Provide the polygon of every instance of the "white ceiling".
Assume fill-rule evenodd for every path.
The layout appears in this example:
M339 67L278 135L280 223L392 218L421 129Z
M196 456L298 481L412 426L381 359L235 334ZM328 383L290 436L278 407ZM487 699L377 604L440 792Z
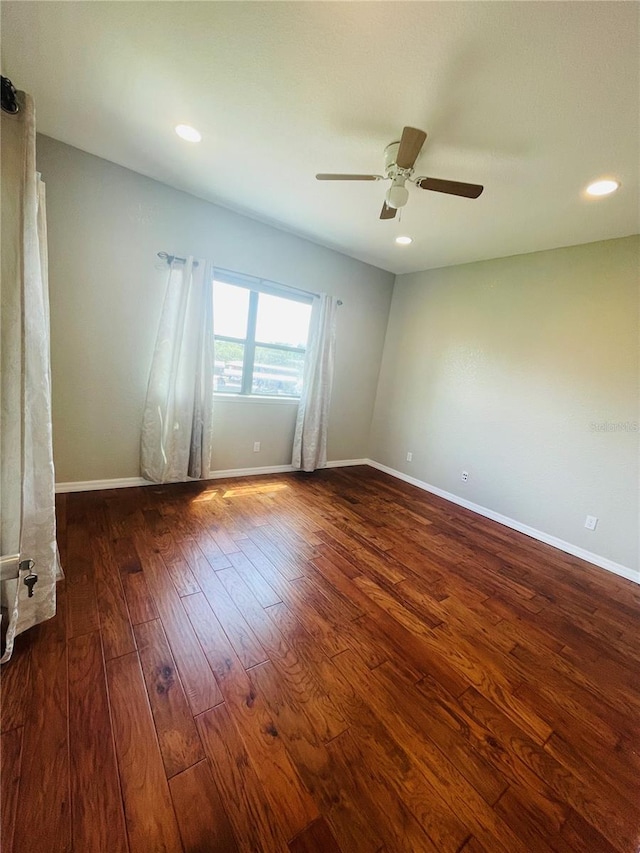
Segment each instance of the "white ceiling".
M396 273L624 236L640 231L639 184L640 125L639 4L630 2L19 2L2 2L2 73L36 97L38 131L158 180L284 228ZM315 172L381 172L384 146L398 138L404 124L422 128L430 134L417 165L418 174L485 184L484 194L476 201L412 189L401 222L378 220L386 183L316 183ZM616 195L587 201L581 192L589 181L611 174L623 183ZM172 130L177 123L193 124L205 137L198 146L181 141ZM397 234L410 234L415 242L406 249L393 245Z

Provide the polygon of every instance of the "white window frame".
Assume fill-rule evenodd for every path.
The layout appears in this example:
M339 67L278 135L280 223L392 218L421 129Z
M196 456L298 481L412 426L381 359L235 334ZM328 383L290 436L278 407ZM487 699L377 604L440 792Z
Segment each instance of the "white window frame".
M216 396L237 400L237 399L256 401L261 400L299 403L300 395L277 395L257 394L252 391L256 347L301 353L305 356L307 347L297 347L267 343L256 340L256 332L259 296L263 293L311 305L313 301L314 294L267 280L231 271L214 268L212 282L212 299L214 282L242 287L249 291L249 303L246 333L246 339L223 335L214 335L214 359L215 357L215 341L217 340L240 344L244 347L241 388L239 392L214 392Z

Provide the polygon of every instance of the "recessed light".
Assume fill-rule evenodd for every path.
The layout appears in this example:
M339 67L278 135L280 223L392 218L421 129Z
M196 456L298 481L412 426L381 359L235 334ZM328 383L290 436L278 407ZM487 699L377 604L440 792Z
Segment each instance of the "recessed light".
M202 137L199 131L188 125L180 124L175 127L176 134L184 140L191 142L201 142Z
M399 236L395 238L395 240L396 244L401 245L408 245L412 243L413 242L411 237L407 236Z
M592 196L600 196L607 195L616 191L620 186L620 182L610 179L596 181L589 185L586 190L587 193Z

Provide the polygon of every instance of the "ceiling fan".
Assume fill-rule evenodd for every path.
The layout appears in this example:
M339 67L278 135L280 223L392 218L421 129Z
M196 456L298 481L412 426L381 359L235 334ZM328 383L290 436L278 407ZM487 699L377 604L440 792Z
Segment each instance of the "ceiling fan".
M470 198L479 198L484 186L467 183L420 176L414 177L414 164L428 135L424 131L406 126L403 130L401 140L390 144L385 149L385 175L339 174L320 173L316 175L316 180L329 181L367 181L390 180L392 185L387 191L379 219L391 219L395 217L397 210L407 203L409 196L405 183L409 181L423 189Z

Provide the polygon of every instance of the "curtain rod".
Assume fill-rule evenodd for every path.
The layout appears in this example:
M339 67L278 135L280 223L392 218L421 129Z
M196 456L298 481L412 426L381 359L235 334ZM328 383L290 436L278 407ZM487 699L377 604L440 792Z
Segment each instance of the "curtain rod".
M169 265L175 261L181 263L186 263L186 258L171 255L166 252L162 251L157 253L157 255L161 260L166 260ZM193 260L193 266L199 266L198 261Z
M17 92L10 79L3 76L1 78L1 109L10 114L15 114L19 112L19 105L17 101Z
M160 259L165 260L170 264L175 261L181 263L186 263L186 258L179 257L171 255L163 251L156 254ZM342 300L337 300L337 305L340 306L343 304ZM319 294L308 291L309 295L313 295L318 296ZM193 261L194 266L198 266L198 261ZM235 272L228 270L222 270L228 272ZM281 285L286 289L287 285Z

